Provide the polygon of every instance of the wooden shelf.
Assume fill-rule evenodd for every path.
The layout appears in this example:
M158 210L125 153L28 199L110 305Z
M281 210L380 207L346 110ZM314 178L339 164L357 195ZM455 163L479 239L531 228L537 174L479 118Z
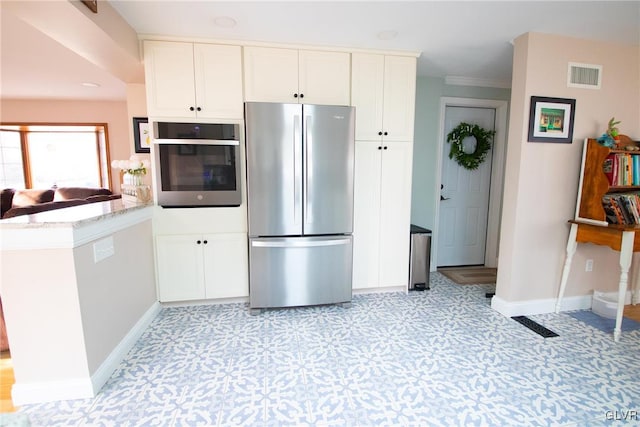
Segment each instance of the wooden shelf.
M628 186L610 186L608 191L606 192L609 193L619 192L632 191L640 191L640 186L635 186L632 185Z
M627 185L621 186L611 186L603 170L603 165L607 157L611 153L615 153L636 155L640 155L640 151L630 151L617 149L613 149L600 145L596 139L586 139L584 144L580 180L575 218L577 220L595 221L606 225L606 217L602 202L603 196L609 193L616 193L634 191L640 191L640 186Z
M555 312L560 312L562 299L565 291L573 257L575 253L578 243L588 243L605 246L619 252L620 270L618 289L618 306L616 316L616 324L614 330L614 340L619 341L621 334L621 327L625 297L629 279L628 275L631 264L633 253L640 251L640 224L631 225L621 224L610 224L605 221L606 217L602 203L604 194L628 191L640 190L640 186L611 186L603 168L604 161L610 153L640 154L640 152L633 152L625 150L612 150L599 144L596 139L586 139L584 145L575 219L569 221L571 227L567 243L566 255ZM633 304L640 302L640 276L638 276L633 292Z

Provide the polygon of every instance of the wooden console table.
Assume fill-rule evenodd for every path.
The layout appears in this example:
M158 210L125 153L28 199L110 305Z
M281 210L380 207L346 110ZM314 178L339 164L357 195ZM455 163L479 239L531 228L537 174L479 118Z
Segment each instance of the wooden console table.
M640 252L640 238L636 239L640 232L640 226L616 225L612 224L606 225L593 224L574 220L570 220L571 227L566 250L566 259L564 265L556 307L556 313L560 312L561 301L564 294L571 265L578 243L592 243L598 245L608 246L614 250L620 252L620 275L618 293L618 302L616 320L614 332L614 340L618 342L621 335L621 327L624 308L624 304L628 283L628 274L632 259L633 252ZM632 291L634 305L640 299L638 282L637 283Z

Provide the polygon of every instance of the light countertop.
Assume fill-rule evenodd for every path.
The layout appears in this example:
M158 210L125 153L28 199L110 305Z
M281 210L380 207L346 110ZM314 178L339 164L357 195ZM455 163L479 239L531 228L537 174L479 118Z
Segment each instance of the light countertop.
M22 250L68 248L74 248L90 242L110 235L142 222L153 219L153 203L145 204L126 203L121 200L107 201L69 207L30 215L26 215L0 220L0 250Z
M153 205L152 203L146 204L136 204L124 203L120 198L115 200L85 204L28 215L24 215L6 219L0 221L0 229L34 228L53 227L80 227L92 222L99 221L121 215L148 207Z

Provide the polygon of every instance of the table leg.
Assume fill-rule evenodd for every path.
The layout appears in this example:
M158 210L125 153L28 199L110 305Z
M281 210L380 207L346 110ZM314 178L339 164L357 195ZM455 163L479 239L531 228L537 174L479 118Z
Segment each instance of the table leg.
M556 314L560 312L561 305L561 301L563 297L568 279L569 274L571 267L572 259L576 251L577 246L576 235L577 237L578 224L572 224L571 226L566 249L566 256L560 284L559 294L557 300L555 310Z
M622 235L622 240L620 254L620 265L621 269L618 293L618 302L616 319L616 323L614 331L614 341L619 341L621 334L621 329L625 298L628 282L628 272L631 264L633 252L633 247L635 232L631 231L624 231Z
M634 305L640 303L640 271L636 271L635 283L633 287L632 288L632 299L631 303ZM636 269L636 270L640 270L640 267Z

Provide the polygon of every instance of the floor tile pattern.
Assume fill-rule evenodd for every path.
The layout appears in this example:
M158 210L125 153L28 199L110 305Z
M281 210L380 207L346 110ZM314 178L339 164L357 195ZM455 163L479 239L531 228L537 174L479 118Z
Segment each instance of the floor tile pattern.
M244 304L164 308L124 360L96 398L21 406L33 426L504 426L611 426L640 424L640 331L625 332L620 341L565 314L548 314L529 317L561 335L545 339L520 324L492 310L485 294L494 290L492 285L459 286L437 273L431 273L431 290L422 292L355 295L352 307L330 306L269 310L252 317Z

